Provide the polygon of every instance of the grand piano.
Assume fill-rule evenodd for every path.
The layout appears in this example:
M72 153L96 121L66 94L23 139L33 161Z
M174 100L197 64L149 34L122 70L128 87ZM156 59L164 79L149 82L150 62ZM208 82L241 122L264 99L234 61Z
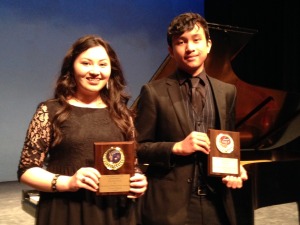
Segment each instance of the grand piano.
M300 194L300 93L291 93L284 91L250 84L244 81L234 72L232 64L238 55L258 31L256 30L217 24L209 23L210 33L213 45L205 66L208 74L218 79L235 85L237 89L236 116L236 130L240 132L241 158L241 162L248 172L249 178L244 184L243 188L232 190L237 210L238 224L245 225L254 225L254 210L262 207L293 202L297 202L299 213ZM168 55L150 80L156 80L166 76L173 72L176 68L174 60ZM132 107L135 107L138 97L133 103Z

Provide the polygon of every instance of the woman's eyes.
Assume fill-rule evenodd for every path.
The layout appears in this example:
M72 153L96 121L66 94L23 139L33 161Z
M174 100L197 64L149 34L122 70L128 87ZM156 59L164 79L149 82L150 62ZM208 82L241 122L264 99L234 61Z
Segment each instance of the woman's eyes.
M80 64L85 65L90 65L90 63L88 62L83 62Z
M98 66L103 67L105 67L109 64L105 62L101 62L103 63L99 63ZM89 62L81 62L81 64L85 66L89 66L93 64Z
M99 66L104 67L108 65L107 63L100 63Z

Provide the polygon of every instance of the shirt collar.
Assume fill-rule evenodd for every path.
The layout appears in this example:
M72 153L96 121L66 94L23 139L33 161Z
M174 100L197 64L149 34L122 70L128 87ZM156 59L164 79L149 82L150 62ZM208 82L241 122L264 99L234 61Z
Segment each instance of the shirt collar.
M194 76L192 76L192 75L184 71L178 69L177 75L177 79L178 79L180 85L183 85L187 80L188 79ZM205 69L196 76L193 77L200 77L203 82L202 86L203 85L204 87L206 83L207 85L207 75Z

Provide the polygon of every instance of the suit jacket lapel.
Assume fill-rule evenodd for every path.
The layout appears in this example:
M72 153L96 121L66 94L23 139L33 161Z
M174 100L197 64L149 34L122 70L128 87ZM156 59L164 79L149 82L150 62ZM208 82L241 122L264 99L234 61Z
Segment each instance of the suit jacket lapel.
M217 115L219 116L220 125L220 129L226 129L226 123L225 125L226 117L226 103L224 100L225 92L224 94L223 88L219 85L220 83L214 81L216 80L208 76L208 79L211 85L213 94L215 97L216 102L218 111Z
M167 85L167 90L169 94L169 96L173 104L174 109L181 127L184 134L184 136L186 136L193 130L193 126L188 116L185 106L186 108L185 103L176 77L175 73L166 81Z
M166 80L167 91L168 91L173 106L182 130L185 136L187 136L190 132L194 130L193 125L189 117L185 107L186 107L181 92L178 82L176 78L176 72ZM217 106L218 111L217 115L219 116L220 125L220 129L226 129L226 103L224 97L225 96L223 88L221 88L220 83L215 80L215 79L208 76L208 79L211 85L213 94L214 94Z

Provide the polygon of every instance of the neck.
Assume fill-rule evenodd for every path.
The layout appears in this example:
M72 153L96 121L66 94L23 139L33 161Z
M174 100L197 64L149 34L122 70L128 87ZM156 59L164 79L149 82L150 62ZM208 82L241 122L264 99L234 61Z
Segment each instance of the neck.
M80 107L98 108L102 108L106 106L103 102L100 96L90 97L88 97L75 95L69 99L69 103Z

